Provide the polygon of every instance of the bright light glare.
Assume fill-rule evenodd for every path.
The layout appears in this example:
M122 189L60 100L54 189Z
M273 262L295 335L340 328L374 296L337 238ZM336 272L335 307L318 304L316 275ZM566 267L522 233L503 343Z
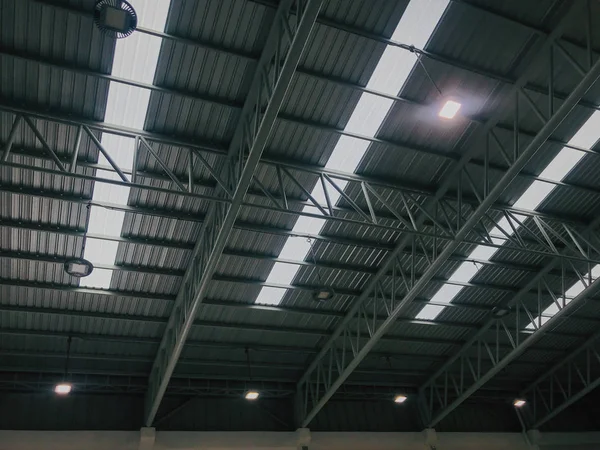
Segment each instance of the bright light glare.
M523 407L526 403L526 401L522 399L516 399L515 401L514 399L513 405L518 408L519 408Z
M441 118L449 119L453 119L461 108L462 104L452 100L447 100L438 114Z
M258 391L247 391L245 394L245 399L250 400L255 400L259 398L260 394Z
M408 398L404 395L397 395L396 397L395 395L394 402L397 403L404 403L407 399Z
M392 36L392 40L411 44L418 48L424 48L448 4L447 0L421 0L410 2ZM369 89L395 96L402 88L417 60L414 54L398 47L389 45L384 51L367 85ZM393 100L363 92L344 130L373 138L393 106ZM343 135L338 141L325 167L329 169L353 173L368 149L370 142L364 139L359 139ZM289 238L283 248L279 257L289 259L304 260L309 256L310 246L303 238ZM300 266L296 265L292 268L284 268L282 263L276 263L265 281L275 283L288 283L294 278ZM292 230L297 233L320 234L326 220L302 216L298 220ZM264 287L255 301L260 304L278 305L286 293L285 289ZM321 204L325 204L326 200L321 184L317 184L310 194ZM328 189L331 204L336 204L341 195L334 189ZM315 207L305 206L303 212L321 214ZM338 179L336 183L342 191L346 186L347 182Z
M60 383L55 386L54 391L56 394L63 395L67 395L70 393L72 389L72 385L68 383Z

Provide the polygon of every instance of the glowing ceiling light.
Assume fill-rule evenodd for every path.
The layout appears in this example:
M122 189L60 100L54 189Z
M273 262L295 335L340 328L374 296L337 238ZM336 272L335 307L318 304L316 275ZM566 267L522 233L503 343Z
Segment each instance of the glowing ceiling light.
M258 391L252 390L250 390L245 393L245 399L248 400L256 400L259 398L260 394Z
M394 402L399 404L404 403L407 399L408 398L404 395L396 395L394 399Z
M69 383L59 383L54 387L54 391L56 394L63 395L67 395L70 393L72 389L72 385Z
M523 399L515 399L513 403L513 404L516 408L520 408L524 406L526 403L527 402Z
M438 116L445 119L453 119L461 108L462 104L453 100L447 100L439 112Z

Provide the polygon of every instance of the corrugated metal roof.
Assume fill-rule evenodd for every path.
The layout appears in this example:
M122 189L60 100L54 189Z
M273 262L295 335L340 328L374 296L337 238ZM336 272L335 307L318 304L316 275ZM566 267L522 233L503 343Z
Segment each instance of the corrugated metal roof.
M74 289L79 282L62 271L63 260L80 254L94 182L47 173L56 168L32 132L21 125L9 162L47 171L2 166L0 170L0 323L0 351L7 353L2 366L42 373L62 373L67 337L73 335L73 372L134 374L146 378L211 202L207 199L132 188L114 264L127 270L113 270L110 290ZM382 204L375 207L390 216L375 227L357 222L329 221L312 243L314 252L299 269L279 309L252 306L298 216L273 210L254 181L248 197L256 207L243 206L190 334L175 376L247 381L246 347L250 348L252 372L257 379L278 378L294 384L399 240L405 236ZM564 7L549 1L536 3L453 0L426 49L442 58L422 57L401 92L413 102L395 102L356 172L362 175L417 188L420 192L436 190L458 156L486 145L478 131L480 123L498 112L501 116L495 132L500 142L510 149L513 110L506 96L509 86L496 78L516 78L525 68L532 42L544 34L530 28L551 29ZM172 0L165 32L176 37L162 42L154 84L164 89L152 92L144 130L218 149L201 153L213 167L223 165L217 150L228 148L276 10L269 1ZM265 157L324 167L354 109L408 1L332 0L325 2L265 148ZM59 113L73 119L103 120L110 81L94 76L111 72L115 41L98 31L91 20L92 0L60 2L70 10L31 1L3 2L0 23L0 103ZM411 320L475 245L464 242L451 257L349 379L364 387L393 381L417 387L485 323L493 307L508 301L548 259L542 255L501 248L454 300L458 307L448 308L431 324ZM600 302L592 299L533 346L490 384L495 388L520 387L595 330L600 316ZM584 188L560 186L538 208L543 212L585 223L598 215L597 155L589 154L564 180ZM505 205L513 203L586 119L592 109L577 107L498 200ZM76 127L35 119L39 131L59 156L68 161L75 145ZM159 163L142 147L137 161L141 184L167 190L173 187ZM155 152L186 183L190 153L186 148L152 143ZM463 98L465 118L443 123L436 118L440 91ZM339 405L334 405L315 422L317 428L374 427L353 416L335 421ZM567 61L556 58L556 91L569 92L581 79ZM195 194L213 196L217 182L198 160L194 161ZM254 175L271 193L279 190L275 167L262 162ZM519 127L531 135L541 128L539 117L522 105ZM325 285L336 289L336 298L324 305L313 302L312 290ZM98 149L84 136L78 160L92 163L98 161ZM399 191L381 187L378 192L398 211L404 208ZM14 114L0 111L0 142L8 140ZM548 85L543 59L531 69L532 84ZM350 182L345 191L361 208L368 209L358 183ZM318 181L317 175L290 169L308 190ZM303 191L285 178L285 191L290 198L307 199ZM569 39L585 44L576 20L566 28ZM468 169L476 184L484 183L482 167L472 163ZM427 259L420 253L414 261L417 274L427 270ZM423 235L420 251L433 252L433 238ZM500 168L507 163L493 147L489 159ZM584 96L591 103L600 99L600 85ZM548 101L543 95L530 93L532 100L543 109ZM502 171L495 169L488 174L491 186L499 181ZM412 263L409 249L398 257L405 268ZM92 177L96 169L78 166L77 173ZM383 287L392 290L391 276L383 276ZM559 277L548 278L553 289L561 286ZM374 312L384 317L383 305L375 305ZM326 265L367 267L365 271ZM423 204L427 197L415 194L414 201ZM521 133L521 147L532 138ZM353 220L357 215L345 212L340 217ZM580 59L586 55L565 44ZM511 265L529 265L528 270L507 267ZM353 208L344 198L337 206ZM535 292L525 301L535 303Z

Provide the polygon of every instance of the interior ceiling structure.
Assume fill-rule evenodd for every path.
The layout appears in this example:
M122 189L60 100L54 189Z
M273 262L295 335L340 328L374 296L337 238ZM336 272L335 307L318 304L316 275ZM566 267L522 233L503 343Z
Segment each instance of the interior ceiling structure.
M543 428L568 408L571 412L600 382L598 274L600 269L598 150L600 84L599 2L455 0L281 0L133 0L138 29L121 40L94 24L94 0L4 0L0 5L0 290L0 399L40 395L51 403L56 383L71 384L70 396L92 406L111 398L128 398L119 406L149 427L195 405L242 398L250 389L259 392L258 403L276 405L275 420L286 427L342 428L340 415L352 415L347 427L369 428L366 410L410 417L410 427L462 429L455 416L476 417L475 411L505 411L524 428ZM65 273L65 261L83 257L95 266L90 276L78 278ZM448 100L461 105L453 119L437 115ZM515 399L524 399L524 406L512 412ZM407 401L390 409L400 393ZM187 422L180 427L211 427Z

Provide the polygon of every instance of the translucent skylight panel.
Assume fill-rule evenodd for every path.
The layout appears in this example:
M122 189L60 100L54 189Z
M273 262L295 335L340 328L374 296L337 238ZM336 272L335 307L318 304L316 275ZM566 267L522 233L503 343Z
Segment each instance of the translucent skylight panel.
M137 32L116 42L112 71L112 75L146 84L152 84L154 80L162 39L154 36ZM143 129L148 108L150 90L111 81L109 90L104 122L134 129ZM124 219L124 212L92 205L88 225L88 233L109 236L120 236ZM138 17L138 26L160 31L164 30L170 4L170 0L136 0L135 7ZM135 140L105 133L102 137L102 145L119 168L128 174L132 171ZM109 240L88 239L84 252L84 257L94 264L114 264L118 246L117 242ZM130 188L120 185L96 182L91 201L104 202L127 206ZM101 288L109 288L112 271L103 269L95 269L90 276L83 278L79 283L83 286ZM120 177L114 171L98 170L97 175L102 178L121 181ZM108 160L100 153L98 164L109 166Z
M279 263L275 263L267 279L268 282L271 282L286 285L291 284L292 281L298 269L298 266L293 264L281 263L277 262Z
M375 135L392 105L392 100L363 92L345 128L346 131L371 137ZM355 163L353 169L357 168Z
M120 236L124 217L124 211L116 210L94 206L91 207L88 229L87 227L88 233L116 237Z
M85 244L85 251L94 255L94 264L114 265L115 257L117 251L118 243L119 242L106 240L90 238L87 238Z
M102 288L106 289L110 287L111 280L113 271L105 269L94 268L91 274L86 277L80 279L80 286L84 287L97 288Z

